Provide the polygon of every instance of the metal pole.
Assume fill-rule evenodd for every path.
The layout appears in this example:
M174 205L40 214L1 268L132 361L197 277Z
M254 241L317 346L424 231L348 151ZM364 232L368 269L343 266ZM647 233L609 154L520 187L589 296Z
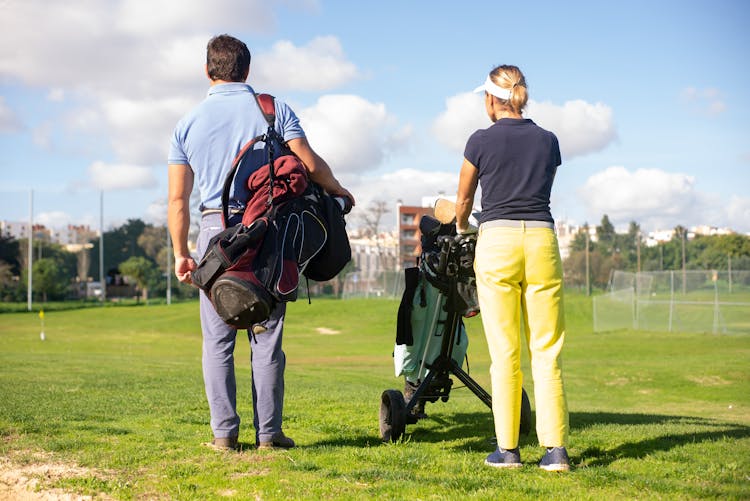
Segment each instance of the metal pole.
M674 298L674 270L670 270L670 299L669 318L669 322L668 331L672 333L673 320Z
M682 290L682 294L685 295L686 293L686 258L685 248L686 244L685 243L687 236L685 227L681 230L682 234Z
M103 190L100 190L100 227L99 250L99 275L101 287L101 291L102 305L104 305L106 301L106 283L104 275L104 265L103 261L104 257L103 244L104 246L103 234L104 230L103 215Z
M732 292L732 257L730 253L728 256L728 291L730 295Z
M167 290L166 297L167 305L171 305L171 260L172 256L171 247L171 237L168 227L167 230L167 254L166 258L167 262Z
M636 236L637 240L636 242L637 244L637 273L641 273L641 234L639 229Z
M663 249L664 247L662 242L660 242L659 244L660 258L660 262L659 260L660 266L660 271L664 271L663 258Z
M591 292L590 281L590 272L589 249L589 235L588 226L586 226L585 231L585 241L586 245L585 254L585 261L586 283L586 295L590 296Z
M713 269L712 273L714 285L714 311L713 326L712 333L717 335L718 331L719 317L720 313L719 309L718 288L718 271Z
M27 310L32 311L32 272L33 250L33 189L31 189L29 195L29 220L28 243L28 252L27 275L28 273L27 282Z

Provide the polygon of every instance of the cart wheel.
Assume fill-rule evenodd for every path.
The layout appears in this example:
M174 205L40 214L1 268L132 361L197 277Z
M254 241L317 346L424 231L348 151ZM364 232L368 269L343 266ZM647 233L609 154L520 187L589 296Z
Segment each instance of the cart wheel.
M520 433L523 435L528 435L532 428L532 413L529 399L525 389L522 389L521 417L520 418Z
M379 418L380 435L383 442L397 442L404 432L406 424L405 401L402 393L397 390L387 390L382 393Z

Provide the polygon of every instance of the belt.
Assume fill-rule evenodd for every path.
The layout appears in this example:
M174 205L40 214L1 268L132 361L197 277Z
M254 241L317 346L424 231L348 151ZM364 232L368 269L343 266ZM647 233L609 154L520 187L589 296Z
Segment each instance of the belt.
M531 220L522 220L500 219L485 222L480 225L480 229L484 229L496 227L522 228L543 228L554 229L554 223L545 221Z
M201 208L201 212L202 216L205 216L215 214L222 214L222 208ZM239 214L244 212L244 209L229 208L229 215L234 215Z

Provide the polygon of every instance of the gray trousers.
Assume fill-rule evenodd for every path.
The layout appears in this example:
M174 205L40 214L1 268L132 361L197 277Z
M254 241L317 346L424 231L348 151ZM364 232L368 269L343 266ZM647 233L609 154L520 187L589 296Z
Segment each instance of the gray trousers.
M238 437L240 421L236 405L236 384L234 360L234 352L237 330L229 326L219 317L207 296L201 290L200 297L200 314L203 342L202 361L205 389L211 416L210 424L216 438ZM256 441L270 441L275 433L281 431L284 393L284 373L286 358L281 346L286 303L279 303L264 324L268 330L258 335L247 334L251 346L252 394ZM197 242L197 254L202 257L211 238L223 229L220 214L209 214L201 219L200 232Z

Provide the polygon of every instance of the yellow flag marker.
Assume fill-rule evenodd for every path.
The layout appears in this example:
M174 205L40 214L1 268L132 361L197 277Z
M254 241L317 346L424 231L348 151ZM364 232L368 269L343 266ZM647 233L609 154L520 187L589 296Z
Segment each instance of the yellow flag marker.
M39 317L41 321L41 329L40 338L43 342L46 338L44 331L44 310L40 308Z

